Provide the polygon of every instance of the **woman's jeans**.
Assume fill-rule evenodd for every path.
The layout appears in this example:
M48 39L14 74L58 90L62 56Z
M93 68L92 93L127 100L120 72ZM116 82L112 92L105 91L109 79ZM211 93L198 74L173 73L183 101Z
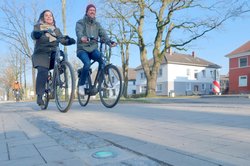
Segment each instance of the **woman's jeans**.
M96 49L91 52L90 53L83 50L78 52L77 57L82 61L84 65L83 66L82 73L81 71L79 86L80 86L84 85L87 78L88 73L90 68L91 63L91 59L98 62L99 64L98 70L102 67L103 63L103 60L100 53L98 49Z

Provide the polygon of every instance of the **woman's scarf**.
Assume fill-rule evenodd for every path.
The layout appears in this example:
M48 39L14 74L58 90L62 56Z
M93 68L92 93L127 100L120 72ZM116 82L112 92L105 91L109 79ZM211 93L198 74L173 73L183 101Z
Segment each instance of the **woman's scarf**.
M55 26L46 24L41 24L40 26L40 30L48 30L48 29L52 30L53 34L53 35L57 36L56 35L54 31L55 30ZM56 38L50 34L49 33L45 33L45 35L49 38L49 42L57 41L56 40Z

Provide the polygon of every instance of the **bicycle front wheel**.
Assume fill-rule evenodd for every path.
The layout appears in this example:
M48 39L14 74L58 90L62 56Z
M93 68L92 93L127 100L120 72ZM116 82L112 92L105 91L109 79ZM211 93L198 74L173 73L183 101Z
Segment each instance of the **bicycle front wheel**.
M75 78L74 74L73 69L69 62L65 61L63 61L58 69L57 69L55 81L55 101L58 109L62 112L67 112L71 106L72 105L75 87Z
M89 75L88 74L85 84L85 95L80 95L79 92L79 86L80 78L78 82L77 89L78 101L81 106L86 106L88 104L90 97L90 86L92 83L91 84L91 79Z
M110 64L104 68L103 75L103 80L101 84L99 84L99 93L100 99L102 103L105 107L110 108L114 107L118 102L120 98L122 90L122 80L121 75L118 68L115 66Z

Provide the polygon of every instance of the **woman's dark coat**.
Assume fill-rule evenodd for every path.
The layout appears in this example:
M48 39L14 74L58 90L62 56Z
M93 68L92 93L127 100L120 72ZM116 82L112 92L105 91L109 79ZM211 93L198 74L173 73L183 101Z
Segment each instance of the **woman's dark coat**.
M31 34L32 39L35 40L35 44L34 51L32 57L32 63L34 68L40 66L44 67L49 68L50 65L51 53L56 51L56 48L58 45L57 41L49 42L49 37L48 37L43 33L41 37L38 39L37 40L34 36L34 31L41 31L40 28L40 24L38 24L34 26L34 29L32 33ZM55 30L54 31L57 37L59 36L63 36L59 28L55 28ZM67 44L66 40L63 40L60 42L64 45L66 45Z

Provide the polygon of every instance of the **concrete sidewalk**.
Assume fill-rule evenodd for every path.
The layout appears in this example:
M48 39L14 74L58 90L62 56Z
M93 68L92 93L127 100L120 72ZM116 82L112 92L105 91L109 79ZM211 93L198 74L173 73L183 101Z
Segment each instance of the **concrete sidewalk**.
M74 129L59 125L47 119L44 120L25 114L26 111L35 111L37 110L26 110L24 111L16 110L15 105L11 108L11 102L7 102L5 107L0 106L0 166L76 166L104 166L117 165L116 163L122 163L118 165L129 165L134 166L140 165L143 166L158 166L169 165L160 161L156 161L145 156L137 154L129 150L116 146L110 142L96 135L86 132L74 131ZM118 156L114 153L113 156L106 156L110 154L104 154L103 157L95 156L96 152L104 153L107 152L116 152L120 155Z
M0 117L0 166L20 166L43 165L65 165L69 166L80 165L88 165L61 146L54 140L47 135L42 132L36 127L27 121L18 114L9 110L4 111L6 112L1 112Z

